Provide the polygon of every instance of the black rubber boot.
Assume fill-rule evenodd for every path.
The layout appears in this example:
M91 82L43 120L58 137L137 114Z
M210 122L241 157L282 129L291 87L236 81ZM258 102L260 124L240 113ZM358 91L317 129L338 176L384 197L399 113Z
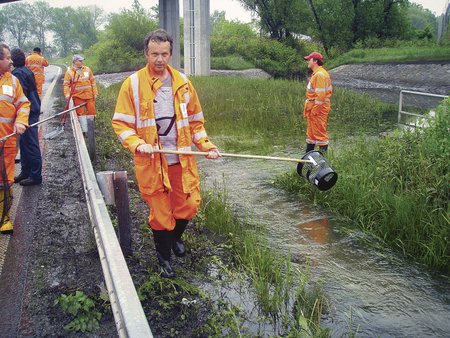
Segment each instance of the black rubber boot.
M315 144L306 143L306 150L305 154L306 153L315 149Z
M173 231L172 230L173 238L172 249L174 253L177 257L181 257L185 256L186 252L185 244L181 238L184 232L189 221L182 219L178 219L180 220L176 220L176 225Z
M156 251L158 260L161 267L161 276L167 278L174 278L175 274L173 269L170 264L171 251L172 241L172 232L165 230L152 230L154 238L155 246Z
M328 145L323 145L325 146L320 146L319 149L322 154L325 154L326 153L328 149Z

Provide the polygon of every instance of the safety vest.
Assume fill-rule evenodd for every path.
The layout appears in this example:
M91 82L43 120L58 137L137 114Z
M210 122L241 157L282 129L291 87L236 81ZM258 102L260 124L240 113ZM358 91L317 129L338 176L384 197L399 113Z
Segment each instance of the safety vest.
M14 133L14 125L17 121L27 126L28 126L28 120L30 108L30 103L25 95L18 79L9 72L3 74L0 79L0 138L8 135ZM6 142L5 147L16 147L16 137L9 137Z
M44 57L37 53L33 53L26 58L25 65L34 73L36 81L40 80L44 80L44 67L49 66L48 62Z
M322 105L327 102L330 102L330 98L332 94L332 86L331 79L327 71L323 67L319 66L313 73L309 81L306 92L306 97L308 101L313 101L315 105Z
M98 91L95 78L90 68L86 66L81 66L83 67L77 70L73 67L69 67L65 74L64 79L63 85L64 89L64 95L69 96L72 89L72 97L76 97L82 99L91 99L98 95Z
M159 145L154 108L154 101L157 91L163 84L157 77L152 76L147 66L133 74L125 80L119 93L112 125L123 146L131 151L134 155L134 162L136 175L141 193L150 195L155 192L165 190L171 190L170 184L167 173L168 169L165 157L159 154L154 154L154 158L135 152L138 146L145 143L155 146ZM174 98L175 121L177 128L177 149L181 151L191 151L193 143L201 151L208 151L216 147L210 142L204 127L204 118L201 106L195 89L184 73L179 72L172 67L167 66L172 79L172 91ZM196 161L193 155L180 155L179 158L182 169L183 191L188 193L200 188L200 181Z

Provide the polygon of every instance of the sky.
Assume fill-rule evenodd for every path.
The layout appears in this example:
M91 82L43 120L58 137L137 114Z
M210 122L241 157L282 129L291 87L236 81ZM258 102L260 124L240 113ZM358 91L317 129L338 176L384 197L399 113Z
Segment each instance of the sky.
M107 1L91 0L78 0L73 3L66 0L45 0L53 7L57 7L72 6L70 7L83 6L96 5L107 12L118 12L123 8L130 8L134 0L111 0ZM238 0L210 0L210 11L212 12L216 10L225 11L226 20L238 20L242 22L251 22L252 16L250 12L244 9ZM444 10L449 0L414 0L410 2L420 4L425 8L431 10L438 17ZM145 8L149 8L158 4L158 0L139 0L140 4ZM183 4L183 0L180 0L180 11ZM30 0L25 0L28 2L35 2Z

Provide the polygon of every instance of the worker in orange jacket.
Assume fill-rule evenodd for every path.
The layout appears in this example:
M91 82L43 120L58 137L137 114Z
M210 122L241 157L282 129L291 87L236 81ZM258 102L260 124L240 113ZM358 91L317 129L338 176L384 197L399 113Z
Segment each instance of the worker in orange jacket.
M30 108L30 102L24 94L20 81L11 73L12 62L9 46L0 42L0 139L15 132L18 134L23 134L28 126L28 120ZM7 234L13 232L13 225L9 217L9 209L12 196L10 188L14 180L14 168L17 149L16 144L16 137L13 136L0 143L0 169L1 173L0 188L0 212L1 216L0 223L0 233Z
M123 146L131 151L134 155L135 170L141 196L150 207L148 222L153 232L156 251L163 277L174 278L174 272L170 264L171 250L177 256L185 256L186 250L181 237L188 223L197 213L200 203L200 179L195 157L191 155L154 153L154 149L161 148L165 150L190 151L194 145L201 151L208 152L207 159L218 159L221 155L216 146L210 141L204 128L204 115L195 88L185 75L168 65L172 54L173 40L167 32L161 29L150 33L144 40L144 53L148 62L146 66L130 76L124 82L119 93L112 125Z
M72 99L75 106L77 106L83 103L87 103L86 105L76 109L77 114L83 132L87 132L87 119L95 119L96 113L96 104L95 102L98 96L98 89L96 83L96 79L91 69L83 64L84 59L81 55L77 54L73 56L73 66L68 68L65 74L63 84L64 90L64 94L67 100Z
M332 86L331 79L327 71L322 67L323 63L323 56L317 52L313 52L303 58L308 62L308 68L313 72L309 80L306 91L306 98L304 108L304 116L307 121L307 125L306 152L313 150L317 144L322 152L328 151L329 138L327 130L328 124L328 116L331 108L330 101L332 93Z
M33 54L29 55L26 59L25 65L34 73L35 81L39 97L42 99L42 88L45 81L44 68L50 64L48 62L42 55L41 49L38 47L33 48Z

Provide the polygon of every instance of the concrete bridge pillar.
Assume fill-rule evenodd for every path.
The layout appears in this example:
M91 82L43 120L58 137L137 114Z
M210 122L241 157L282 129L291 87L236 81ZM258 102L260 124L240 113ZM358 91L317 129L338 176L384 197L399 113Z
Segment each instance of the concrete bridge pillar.
M184 0L183 6L184 28L184 70L187 75L210 75L210 0Z
M181 65L180 42L180 28L179 19L180 15L179 4L179 0L159 0L159 21L160 27L166 30L172 37L174 41L173 45L172 58L170 63L175 69L180 69Z

